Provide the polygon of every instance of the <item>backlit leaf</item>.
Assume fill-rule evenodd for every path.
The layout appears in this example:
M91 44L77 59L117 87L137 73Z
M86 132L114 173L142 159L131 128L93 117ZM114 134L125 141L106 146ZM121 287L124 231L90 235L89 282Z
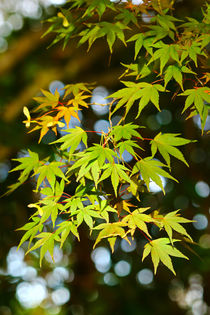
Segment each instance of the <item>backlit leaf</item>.
M173 266L170 256L183 258L187 259L189 258L184 255L177 249L174 246L170 245L170 240L167 238L161 238L151 241L145 245L142 260L143 261L150 253L154 267L154 272L156 275L157 268L160 262L160 261L167 267L176 275ZM175 243L178 240L174 240Z

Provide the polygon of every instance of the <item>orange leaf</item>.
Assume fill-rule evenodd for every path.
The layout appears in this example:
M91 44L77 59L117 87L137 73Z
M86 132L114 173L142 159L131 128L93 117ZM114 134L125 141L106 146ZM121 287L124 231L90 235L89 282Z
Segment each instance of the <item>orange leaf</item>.
M69 129L69 124L72 116L76 118L80 121L78 114L78 110L77 112L74 107L59 106L56 108L58 111L58 113L56 117L58 120L62 117L63 117Z

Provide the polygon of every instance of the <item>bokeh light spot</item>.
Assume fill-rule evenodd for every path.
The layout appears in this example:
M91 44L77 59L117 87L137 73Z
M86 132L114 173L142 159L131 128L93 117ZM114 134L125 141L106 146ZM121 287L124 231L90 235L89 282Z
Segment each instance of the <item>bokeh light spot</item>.
M114 275L116 274L110 273L106 273L104 276L104 283L108 285L109 286L114 286L118 284L119 283L118 278Z
M148 285L152 283L153 279L153 272L149 269L146 268L141 270L137 273L137 280L140 284L144 285Z
M157 118L158 123L162 125L166 125L170 123L172 120L172 115L170 111L168 110L163 110L160 112L158 112L156 116Z
M131 269L131 264L124 260L119 261L114 267L114 270L117 276L121 277L125 277L126 276L130 273Z
M62 89L65 87L65 86L63 82L58 80L55 80L51 82L49 86L49 89L52 94L55 94L56 89L59 92L60 96L63 96L65 92L66 91Z
M110 127L110 123L106 120L98 120L94 125L94 130L98 133L96 134L101 135L101 132L108 133Z
M103 273L107 272L110 269L111 265L111 257L110 252L107 248L103 247L99 247L95 249L94 249L91 254L91 258L95 264L96 269L100 272Z
M203 198L207 198L209 196L210 190L209 185L203 181L198 181L200 182L197 182L195 186L195 190L198 195Z
M37 281L35 281L30 283L26 282L22 282L17 286L16 293L17 298L22 305L26 308L33 308L41 304L41 303L47 296L47 290L44 284Z
M67 288L61 287L63 288L59 288L52 292L52 298L53 302L57 305L62 305L68 302L70 298L70 292Z
M198 230L203 230L207 228L208 224L208 220L206 216L202 214L196 214L193 218L193 220L196 222L193 222L193 226Z
M122 239L120 244L121 246L121 248L123 251L128 253L134 251L136 248L136 241L130 237L128 237L128 238L130 242L130 244L124 239Z

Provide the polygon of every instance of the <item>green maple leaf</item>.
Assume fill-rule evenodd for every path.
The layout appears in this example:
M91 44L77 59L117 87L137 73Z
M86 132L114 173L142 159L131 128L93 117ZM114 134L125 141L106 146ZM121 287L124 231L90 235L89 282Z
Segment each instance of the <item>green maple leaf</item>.
M128 215L123 218L121 222L123 223L127 223L128 227L131 231L131 235L133 235L136 229L137 228L139 228L141 230L150 237L151 237L148 231L147 226L145 222L152 222L155 220L150 216L143 213L144 212L151 208L149 207L145 208L139 208L134 211Z
M96 205L94 200L93 199L94 203L94 207L96 211L97 210L101 216L101 217L105 219L108 224L109 222L109 215L110 211L112 213L114 213L112 212L117 213L117 210L112 207L108 204L107 200L100 200L99 198L97 199L99 200L95 201L99 203L97 204Z
M192 59L196 66L196 67L198 66L197 63L197 57L198 55L202 55L206 56L204 52L202 50L200 46L200 43L198 43L195 41L193 41L189 47L187 45L187 52L190 58L191 59Z
M120 149L119 150L119 154L120 153L122 159L122 155L125 150L128 152L133 156L137 158L136 151L135 153L134 148L137 148L143 150L140 146L135 143L137 142L130 140L126 140L128 141L124 141L117 144L116 148Z
M112 48L114 43L116 39L117 38L123 42L125 46L126 44L123 30L128 29L128 27L120 22L112 23L104 21L102 22L96 23L91 24L91 23L87 24L87 28L84 30L78 35L82 37L81 40L80 38L79 45L80 45L88 41L89 47L88 45L88 50L89 50L96 39L106 36L108 45L111 53L112 53Z
M131 139L132 137L136 137L142 139L143 139L141 135L135 130L141 127L140 126L132 124L133 123L127 123L129 124L122 125L118 125L113 127L111 132L110 135L114 136L114 138L116 142L122 139Z
M179 45L176 44L172 45L168 45L160 41L153 45L153 46L158 48L154 53L148 63L148 65L152 62L159 59L160 61L160 74L162 74L163 69L168 62L170 57L178 63L180 63L179 58L178 52L179 48Z
M145 245L142 260L143 261L150 253L154 267L154 272L156 275L157 268L159 264L160 261L173 272L174 275L176 275L170 256L183 258L187 259L189 258L184 255L177 249L173 246L170 245L170 240L167 238L160 238L150 242ZM179 240L173 240L175 242Z
M98 235L94 244L93 249L103 238L107 238L119 236L122 238L126 238L126 233L124 229L124 227L127 225L124 223L120 222L117 222L113 223L103 223L95 227L94 226L94 230L101 230Z
M194 106L198 112L201 118L203 118L203 114L205 103L205 102L210 103L210 88L206 87L200 87L198 88L185 90L183 93L182 93L178 95L182 95L187 96L185 103L184 109L183 109L182 113L186 111L189 107Z
M9 171L11 172L18 171L22 171L18 180L20 180L23 178L24 180L27 179L30 174L34 169L34 171L38 168L39 164L39 158L38 154L29 150L28 149L29 155L29 157L24 157L12 160L19 162L21 164L16 167L13 169Z
M28 178L31 172L36 170L38 168L39 164L39 158L38 154L29 150L28 149L29 155L29 157L24 157L17 159L11 159L20 163L21 164L11 170L8 172L21 171L20 175L17 182L8 186L8 188L5 194L1 195L4 196L9 194L12 192L22 185Z
M115 108L112 114L116 111L123 106L125 106L126 112L125 111L125 116L126 116L128 112L133 105L135 101L140 99L138 106L138 113L136 118L138 117L145 106L151 101L160 112L159 101L159 91L163 92L164 91L165 91L164 87L159 84L151 84L144 82L137 83L128 81L122 81L122 83L127 87L122 89L121 89L114 93L109 96L118 99L120 99Z
M121 63L126 69L122 75L121 74L120 78L124 76L135 76L136 78L136 80L143 78L151 74L151 67L148 67L146 63L145 64L145 59L139 57L138 59L138 63L125 64Z
M114 189L115 194L117 197L117 189L121 180L123 180L129 183L132 181L125 171L131 172L130 171L130 170L123 165L119 164L115 164L114 163L110 164L107 164L103 167L104 171L99 181L100 182L111 176L111 179L112 185Z
M170 155L174 156L175 157L183 162L188 166L189 166L180 150L177 149L176 146L181 146L189 143L193 141L179 137L179 134L173 134L169 133L163 134L160 132L151 142L150 140L151 146L152 157L153 156L154 156L158 150L165 160L168 166L170 167Z
M113 163L113 159L117 156L116 152L108 148L98 144L94 144L93 146L89 148L84 152L82 152L77 155L80 158L69 168L69 172L73 172L78 169L79 169L77 180L78 181L83 177L88 175L90 173L96 185L97 185L100 173L102 168L105 163L106 159L111 163Z
M138 22L136 17L133 13L126 9L120 9L121 14L120 12L117 16L115 16L116 21L117 20L121 20L122 23L126 25L130 24L131 22L135 24L136 26Z
M42 232L35 237L37 238L41 238L25 253L27 254L32 251L41 247L40 254L40 266L41 268L43 258L48 250L53 260L54 243L55 239L58 240L58 236L56 234L47 232Z
M140 174L146 185L149 191L150 191L149 186L150 180L152 180L161 188L165 195L165 191L161 180L161 176L172 179L177 182L177 180L164 170L160 167L165 167L167 166L157 160L153 160L152 157L147 157L137 162L134 166L132 171L132 175L137 173L140 172Z
M31 242L37 233L42 231L41 230L43 229L43 225L41 224L40 223L40 218L38 217L32 217L33 221L25 224L25 225L20 228L16 229L19 230L27 231L26 232L22 237L19 243L18 248L19 250L19 248L23 243L29 239L29 245L27 246L30 246Z
M83 201L87 200L86 199L81 197L73 196L72 197L65 199L65 202L64 209L66 212L72 214L70 215L74 215L76 214L78 209L82 209L84 208Z
M61 166L65 165L64 163L60 162L52 162L49 164L47 164L37 167L34 173L35 175L38 174L37 184L36 187L36 192L40 186L45 179L48 180L48 181L51 186L51 187L53 190L54 191L56 180L56 176L61 178L65 180L66 181L68 181L64 174L60 168Z
M54 192L53 189L50 187L45 187L40 190L40 192L43 196L43 200L47 200L53 197L56 202L58 202L62 195L64 191L65 185L65 183L63 179L61 179L60 183L57 181L56 180ZM45 196L47 197L44 197Z
M81 224L84 220L85 222L90 228L91 230L93 227L93 219L91 218L96 218L105 220L100 214L98 211L92 210L94 209L93 205L89 205L89 206L84 207L76 211L77 213L77 226L81 225Z
M174 31L173 31L170 29L163 28L162 26L156 25L147 25L148 28L150 28L150 31L147 31L145 35L150 36L154 36L154 43L168 36L173 40L174 40Z
M65 90L64 98L66 98L68 95L73 94L73 96L77 96L78 94L82 92L83 93L85 92L90 93L90 89L92 88L92 85L87 83L83 83L81 82L79 83L66 85L63 89Z
M145 37L143 33L138 33L140 34L136 34L132 36L132 37L127 40L127 42L135 41L135 53L134 60L135 60L143 45Z
M69 0L66 2L72 3L71 8L79 7L77 8L79 8L86 3L86 0Z
M62 212L64 211L64 207L63 204L59 203L55 200L50 199L47 199L43 200L44 205L41 209L41 210L43 213L41 219L41 223L45 222L51 215L52 224L53 222L53 227L55 226L55 222L58 216L59 211Z
M190 220L179 216L181 215L177 213L180 210L176 210L167 214L164 216L157 214L159 215L155 215L154 219L156 219L160 227L165 229L166 233L167 233L172 244L173 245L172 231L174 230L175 231L183 235L184 235L192 241L192 239L190 235L188 234L186 230L180 223L189 223L194 221Z
M175 79L175 80L180 86L183 91L183 78L181 69L177 66L175 65L171 65L169 66L168 66L164 74L164 78L165 86L166 87L168 83L172 78Z
M165 29L168 30L172 29L172 30L176 31L176 27L174 23L175 22L180 22L181 20L174 17L170 15L165 15L167 14L161 15L159 14L152 19L154 21L155 21L161 26Z
M86 148L87 146L87 133L81 128L77 126L75 128L64 130L67 134L55 141L50 144L62 143L62 145L60 147L61 150L64 150L69 149L69 159L70 159L72 154L74 153L81 141L85 144Z
M58 225L57 234L61 234L60 236L60 240L61 243L60 246L61 249L65 241L70 233L70 232L75 236L76 236L79 241L80 239L79 234L76 225L71 221L64 221Z
M111 4L109 0L99 0L101 1L96 0L92 0L89 4L88 7L82 17L83 18L87 16L92 16L96 10L97 14L98 13L99 18L101 18L101 17L107 8L109 8L114 11L116 11L114 4L112 2Z

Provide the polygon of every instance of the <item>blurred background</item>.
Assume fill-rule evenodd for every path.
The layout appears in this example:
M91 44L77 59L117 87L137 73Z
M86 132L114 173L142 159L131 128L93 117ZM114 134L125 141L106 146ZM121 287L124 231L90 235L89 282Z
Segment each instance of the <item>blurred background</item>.
M162 112L158 113L153 106L147 106L138 123L147 127L141 134L145 137L154 137L159 131L181 133L183 137L199 141L189 145L183 151L190 168L177 160L172 160L172 175L179 179L179 184L164 179L165 196L154 183L150 183L152 194L144 193L141 198L142 205L167 211L183 209L182 215L196 222L188 225L187 230L197 244L183 250L191 261L175 260L176 278L166 268L159 266L157 276L153 277L152 266L150 259L141 262L143 239L136 237L129 246L124 240L118 242L113 255L105 242L92 251L93 241L89 238L86 228L80 228L81 242L79 243L72 238L68 239L63 249L55 248L55 264L47 254L41 269L39 267L39 257L36 251L24 258L25 247L15 251L22 234L14 230L25 224L32 213L26 205L36 200L33 190L33 182L25 184L9 196L4 196L0 200L0 315L87 315L105 315L112 314L133 315L176 314L199 315L210 314L210 267L209 184L210 153L206 135L201 137L200 121L198 117L185 121L181 113L183 106L183 99L178 97L171 101L173 93L169 93L160 100ZM111 58L107 47L103 40L98 40L88 54L85 46L76 51L76 43L73 39L63 51L61 43L47 49L53 38L52 33L41 39L46 27L42 20L54 15L59 5L65 4L65 0L0 0L0 184L0 194L5 193L7 186L15 182L18 174L8 173L15 164L11 159L26 156L28 147L44 156L48 155L49 148L46 144L56 137L50 133L45 136L41 144L37 145L38 133L27 134L22 122L24 118L22 112L23 106L33 107L32 97L39 95L40 88L49 89L52 93L57 88L62 95L64 85L79 82L98 82L93 92L92 102L106 103L105 97L120 87L118 78L123 72L120 62L127 64L132 62L133 52L132 44L126 49L117 42L118 48ZM81 125L96 131L108 129L107 107L93 106L91 110L81 115ZM178 0L175 4L177 17L189 16L201 19L201 7L204 1L198 0ZM113 124L117 123L121 117L120 112L113 117ZM124 159L129 163L133 157L125 153ZM148 23L148 17L143 15L143 22ZM90 141L99 141L97 134ZM78 122L71 120L72 128ZM205 128L209 130L209 117ZM134 0L133 4L138 4L140 0ZM173 91L173 82L169 89ZM157 232L154 227L153 236Z

